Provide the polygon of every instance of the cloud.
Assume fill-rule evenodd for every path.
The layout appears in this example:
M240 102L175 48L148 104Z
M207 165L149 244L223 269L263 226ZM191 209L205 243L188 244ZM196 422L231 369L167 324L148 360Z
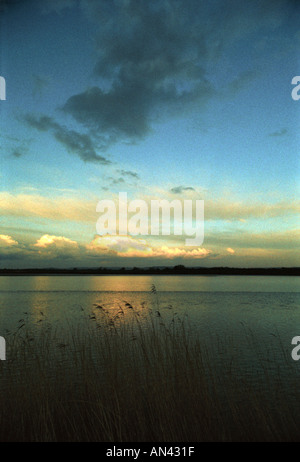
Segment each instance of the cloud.
M12 261L19 263L32 264L42 263L43 265L47 265L48 260L57 260L57 261L74 258L75 262L78 258L84 256L77 242L66 237L44 234L33 244L27 242L20 243L10 236L6 235L0 235L0 251L1 261L3 265L3 259L7 261L7 262Z
M233 254L235 253L235 249L234 251L233 249L229 247L226 249L228 253Z
M133 250L145 251L149 251L150 247L147 245L145 240L141 239L133 238L130 236L120 236L108 236L98 237L100 236L95 237L93 241L85 247L90 251L94 251L102 253L103 251L112 250L116 252L121 252Z
M74 265L79 261L94 262L95 258L112 258L117 263L119 258L126 258L131 259L138 258L147 260L161 258L162 260L179 258L188 259L197 259L204 258L210 255L212 251L202 248L187 249L183 247L170 247L166 246L154 247L142 239L134 238L130 236L106 236L102 237L96 236L90 244L83 245L79 245L76 241L63 236L44 234L33 244L20 244L11 237L4 235L0 235L0 252L4 255L13 257L14 259L18 257L33 262L40 262L46 265L48 260L54 260L61 261L65 259L73 259Z
M119 178L115 178L109 177L108 179L111 183L109 184L114 185L124 184L125 182L124 178L120 177Z
M257 219L275 218L276 217L291 215L298 215L300 212L300 202L295 200L293 201L283 201L275 203L262 203L236 202L223 199L220 199L215 201L209 200L205 201L205 220L230 220Z
M111 162L98 152L104 153L113 144L121 142L131 143L139 141L151 133L155 125L169 117L183 117L192 110L203 111L210 100L234 95L260 75L266 50L257 46L253 37L262 31L272 45L271 57L275 56L280 43L272 39L277 38L278 29L295 11L298 2L283 0L273 0L271 8L269 0L255 0L251 2L232 0L224 5L224 1L206 2L178 0L173 2L169 0L138 0L118 0L114 1L100 0L79 1L71 0L44 0L42 8L44 13L55 12L59 13L67 8L80 8L94 24L96 51L93 86L82 90L63 101L60 107L64 114L70 114L84 129L84 134L61 125L48 116L26 116L27 124L41 131L48 131L70 152L75 154L84 161L106 165ZM234 69L235 52L234 46L251 41L251 53L246 49L249 64L241 63L241 67L234 76L228 69ZM45 82L43 77L34 74L35 92L39 92ZM13 154L18 158L21 154L21 150L15 150ZM15 1L5 3L15 5L22 2ZM262 60L258 66L259 56Z
M288 131L286 128L282 128L282 129L276 131L269 134L269 136L274 137L280 137L285 135L289 132Z
M96 207L97 201L83 199L63 197L50 198L37 194L13 194L5 192L0 192L0 211L3 216L18 217L16 218L27 217L34 219L39 218L46 218L51 220L62 221L91 222L96 222L98 217L96 213Z
M134 142L143 138L151 132L155 123L161 121L167 116L183 116L195 108L199 111L205 108L207 102L216 97L234 95L259 76L265 64L264 50L253 46L248 56L249 62L247 66L239 70L239 74L223 81L220 88L212 75L212 69L218 68L218 81L222 81L223 74L220 63L224 64L225 59L229 68L232 64L233 47L250 39L252 44L260 30L269 37L277 37L277 30L289 17L297 6L295 2L284 0L274 0L270 8L270 0L255 0L249 3L238 0L226 1L226 8L223 1L207 2L178 0L173 2L166 0L138 0L119 0L115 2L93 0L80 3L89 19L99 26L96 41L98 55L93 74L99 79L99 84L71 96L62 107L64 111L90 130L100 131L109 144L120 142ZM273 40L272 56L276 54L279 43Z
M135 172L121 169L120 171L119 169L120 174L124 176L128 176L135 179L139 179L139 175Z
M16 148L12 150L11 154L12 156L17 158L21 157L24 153L24 151L20 152L22 151L18 148Z
M86 247L89 252L98 254L99 255L103 255L106 253L115 255L124 258L159 258L166 259L182 258L197 259L204 258L210 255L211 251L203 248L189 249L178 247L163 246L159 247L151 247L145 240L133 238L130 236L105 236L103 237L97 237L88 245Z
M0 234L0 261L2 262L4 258L8 258L12 259L17 258L23 253L24 253L24 246L23 246L16 240L11 236L9 235L4 234Z
M14 194L6 192L0 192L0 212L2 216L20 217L43 218L60 221L73 221L87 223L96 223L99 216L96 212L96 206L101 197L89 199L81 198L57 197L51 198L43 196L39 194ZM246 219L259 219L274 218L288 216L297 216L300 212L300 202L295 200L293 201L283 201L275 203L265 203L259 202L255 203L243 202L235 202L223 199L213 201L211 200L204 201L205 220L218 220L237 221L242 222ZM155 198L160 199L172 197L167 191L155 197L143 196L137 198L146 200L150 211L150 200ZM116 196L110 195L109 199L114 199L119 200Z
M92 129L98 130L117 141L133 141L144 137L152 130L152 122L156 121L164 115L178 113L186 109L204 104L214 93L214 88L208 80L203 69L201 56L206 55L205 32L205 23L199 14L195 20L192 9L183 6L181 10L178 6L167 1L155 2L142 1L138 3L130 1L120 1L113 5L104 1L93 5L96 10L95 19L100 25L98 33L98 60L95 67L95 75L108 83L102 86L95 86L70 97L63 106L64 111L73 116L75 120ZM200 23L204 29L200 31ZM187 34L188 29L192 32Z
M202 259L208 257L212 252L204 248L198 248L187 250L184 248L173 247L161 246L163 247L151 249L150 257L172 259L176 258L191 259ZM142 256L140 255L134 255L134 253L131 253L131 256Z
M75 154L85 162L94 162L106 165L110 164L112 162L95 152L98 149L103 150L103 145L99 148L95 143L90 135L85 133L80 133L62 126L52 118L44 115L39 117L31 114L26 114L23 119L28 125L42 132L50 131L54 135L55 139L61 143L66 148L68 152Z
M183 245L154 245L148 241L129 236L97 236L89 243L80 245L73 239L61 235L43 234L33 243L19 242L12 236L4 234L0 235L0 245L1 267L45 267L49 264L61 267L66 267L66 260L70 266L96 266L100 264L107 266L119 266L121 261L129 265L141 264L145 266L151 262L162 265L169 261L183 262L193 264L204 258L207 266L231 265L240 266L299 266L299 258L295 250L299 245L299 230L289 230L291 231L269 233L253 234L249 232L241 233L217 233L208 236L206 242L209 247L189 248ZM229 242L234 244L235 249L228 247Z
M3 143L3 147L0 146L0 151L1 149L4 153L8 150L11 156L17 158L18 158L29 152L29 148L32 141L32 139L25 139L21 140L20 138L7 135L3 136L4 135L0 135L0 136L5 142L5 148Z
M78 247L78 245L76 242L64 237L45 234L40 238L38 240L35 245L37 247L42 248L46 248L54 244L54 245L59 247L63 247L66 245L70 245Z
M46 234L39 238L34 247L38 248L39 254L45 257L50 258L58 258L56 257L65 258L74 258L78 257L79 249L78 243L75 241L65 237Z
M18 242L11 237L12 236L4 235L0 235L0 247L9 247L13 246L18 245Z
M273 251L293 249L295 253L300 246L300 229L289 229L291 230L264 232L236 231L232 232L228 231L224 231L221 233L213 232L215 233L207 233L205 237L205 242L211 246L221 248L228 248L226 249L230 254L238 250L236 249L258 249L273 250ZM234 246L235 250L234 251L230 245Z
M180 194L184 192L185 191L194 191L196 190L192 187L188 187L179 186L171 188L171 193L178 194Z

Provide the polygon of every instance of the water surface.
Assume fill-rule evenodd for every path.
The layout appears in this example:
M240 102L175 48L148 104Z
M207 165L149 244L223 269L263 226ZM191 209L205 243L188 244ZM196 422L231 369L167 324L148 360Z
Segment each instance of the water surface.
M96 306L100 305L118 327L118 313L121 308L124 312L123 320L128 323L132 321L132 310L128 304L138 313L140 325L147 329L146 319L149 313L170 328L174 322L186 322L191 329L191 333L209 346L212 362L221 365L224 358L237 364L245 374L259 374L260 369L267 366L274 375L279 369L282 377L299 375L300 364L291 360L291 341L293 337L300 335L300 302L299 277L265 276L147 276L141 275L115 276L0 276L0 335L7 337L25 322L32 330L40 331L50 326L68 326L70 322L78 324L83 331L88 323L101 324L103 320L103 311ZM151 293L151 287L154 283L157 293Z

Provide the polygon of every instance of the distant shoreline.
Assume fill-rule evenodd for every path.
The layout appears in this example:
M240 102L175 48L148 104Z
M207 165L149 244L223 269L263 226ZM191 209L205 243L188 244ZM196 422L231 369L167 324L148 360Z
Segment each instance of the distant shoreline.
M123 268L119 269L111 268L77 268L69 269L47 268L7 269L0 269L0 276L38 276L43 275L48 276L53 275L57 276L62 275L76 275L80 276L87 275L168 275L197 275L201 276L208 275L228 275L271 276L300 276L300 267L286 268L232 268L228 267L198 268L187 268L182 265L178 265L174 267L165 267L159 268L155 267L149 268Z

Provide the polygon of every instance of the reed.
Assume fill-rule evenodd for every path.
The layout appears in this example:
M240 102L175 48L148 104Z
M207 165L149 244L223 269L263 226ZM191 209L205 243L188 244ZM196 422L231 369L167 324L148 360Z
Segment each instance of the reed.
M267 365L263 365L261 377L253 380L256 371L249 371L248 375L232 362L232 355L238 347L232 339L230 343L214 338L214 347L197 336L187 317L180 318L171 310L166 318L155 299L153 310L143 306L138 309L125 301L114 314L101 305L95 306L92 313L84 314L84 322L54 328L44 320L44 326L34 331L24 319L7 340L7 360L0 362L0 441L59 441L152 442L245 441L298 441L300 436L297 377L285 387L285 376L271 374ZM254 356L259 357L261 347L251 332L247 332L250 347Z

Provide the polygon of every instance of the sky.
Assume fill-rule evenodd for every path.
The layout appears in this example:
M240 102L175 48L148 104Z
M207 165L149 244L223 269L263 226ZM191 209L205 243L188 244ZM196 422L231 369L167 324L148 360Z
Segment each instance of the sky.
M0 268L46 267L151 266L163 265L257 267L299 266L299 128L300 102L291 97L293 76L300 75L300 3L295 0L254 0L250 2L227 0L134 0L0 0L0 74L6 80L6 100L0 100L0 214ZM153 200L204 200L204 242L194 247L184 245L186 236L140 235L106 236L97 234L96 224L99 217L96 207L100 200L117 201L119 192L127 192L128 200L143 200L148 204Z

